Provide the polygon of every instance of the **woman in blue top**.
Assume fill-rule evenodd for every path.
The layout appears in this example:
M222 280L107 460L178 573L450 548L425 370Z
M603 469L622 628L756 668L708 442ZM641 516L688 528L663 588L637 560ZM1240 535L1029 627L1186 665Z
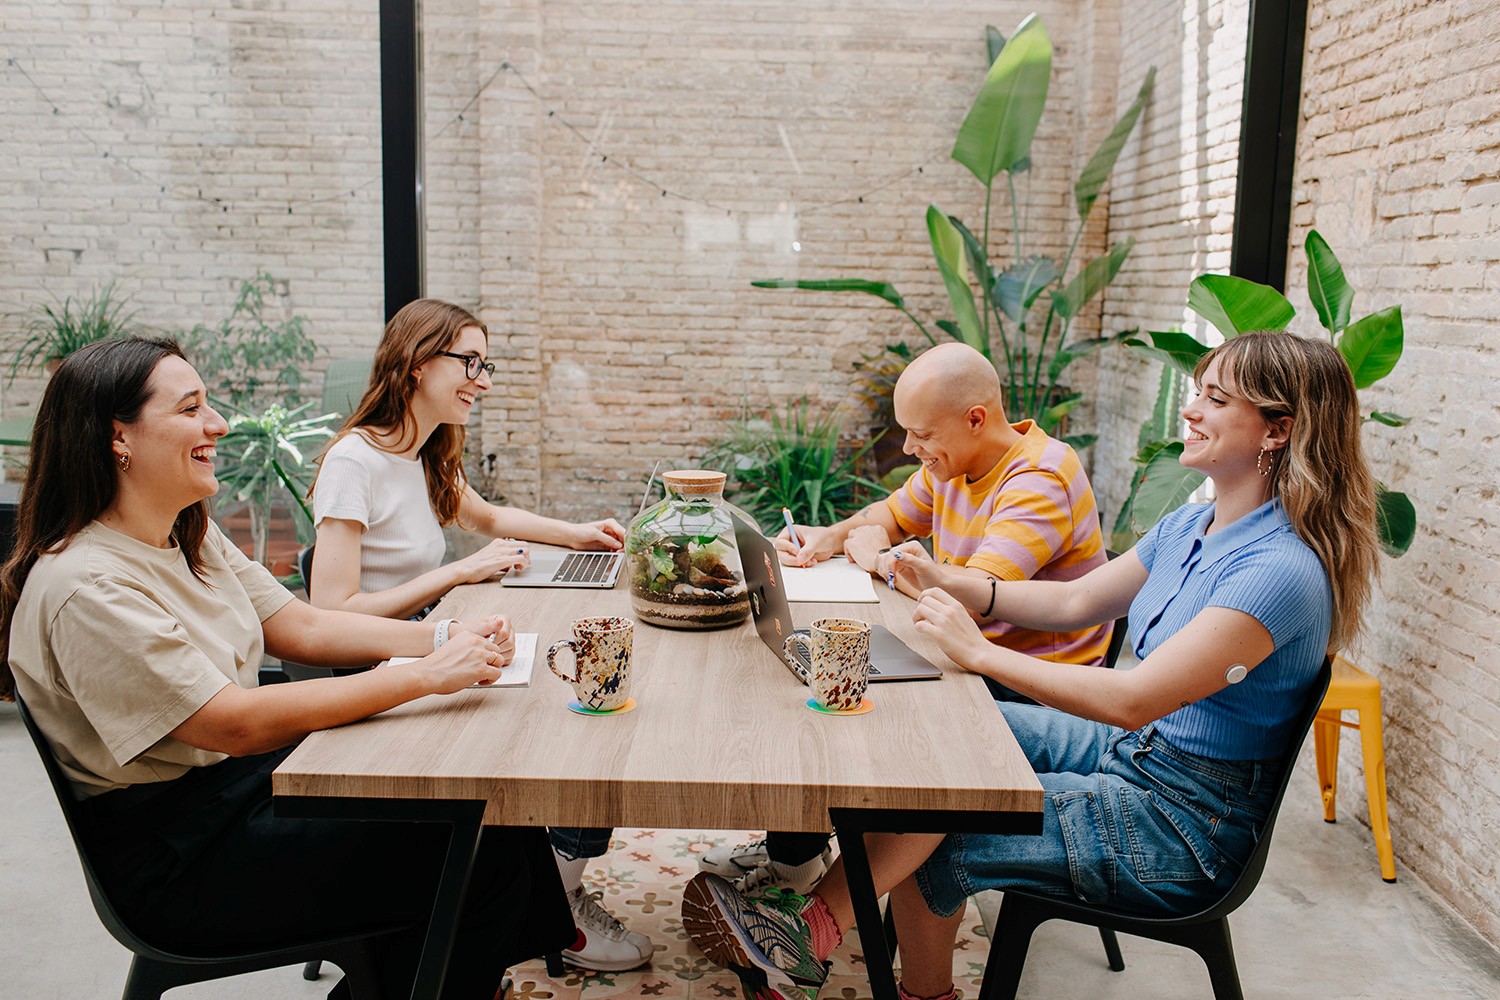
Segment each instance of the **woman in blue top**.
M1331 344L1283 333L1253 333L1234 338L1205 356L1194 374L1201 393L1182 411L1189 430L1180 462L1213 480L1214 503L1181 507L1146 534L1132 551L1073 582L1008 582L997 587L993 615L1027 628L1074 630L1129 613L1130 639L1142 665L1130 671L1110 671L1041 661L987 642L961 602L941 590L925 591L915 613L916 626L962 667L995 679L1051 708L1007 703L999 705L1045 790L1042 835L888 835L867 837L877 893L892 893L902 948L903 998L952 997L951 953L967 896L987 888L1022 888L1147 913L1193 912L1222 896L1239 875L1265 823L1295 719L1305 706L1325 655L1347 643L1358 629L1376 560L1375 491L1360 445L1361 417L1350 369ZM707 956L778 996L814 995L826 976L826 959L855 919L840 863L805 901L778 894L746 899L715 875L697 875L685 893L683 922Z

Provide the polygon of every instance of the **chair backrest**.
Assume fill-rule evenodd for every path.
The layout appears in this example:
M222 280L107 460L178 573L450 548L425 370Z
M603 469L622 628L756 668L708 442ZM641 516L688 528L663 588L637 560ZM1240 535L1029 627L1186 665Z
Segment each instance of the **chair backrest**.
M1104 663L1105 668L1111 669L1115 667L1127 635L1128 629L1128 616L1121 616L1115 620ZM1106 552L1107 560L1113 560L1121 554L1107 548Z
M331 360L325 372L321 401L322 413L338 413L341 418L347 418L357 406L369 384L372 366L372 358L344 358Z
M299 574L302 579L304 588L308 593L310 600L311 584L315 545L311 545L302 549L298 554L297 558Z
M1265 827L1239 878L1226 896L1211 907L1192 917L1184 918L1182 922L1197 922L1220 918L1233 911L1246 900L1257 885L1267 861L1272 833L1282 800L1291 780L1299 752L1315 720L1331 679L1332 657L1326 657L1312 687L1309 698L1292 730L1288 746L1282 758L1283 765L1278 787L1270 804Z
M127 928L105 893L90 860L88 843L94 829L92 819L86 814L69 781L64 774L47 740L17 692L15 700L22 721L37 750L62 811L81 865L91 900L102 923L113 937L132 952L154 958L171 959L170 955L149 945Z

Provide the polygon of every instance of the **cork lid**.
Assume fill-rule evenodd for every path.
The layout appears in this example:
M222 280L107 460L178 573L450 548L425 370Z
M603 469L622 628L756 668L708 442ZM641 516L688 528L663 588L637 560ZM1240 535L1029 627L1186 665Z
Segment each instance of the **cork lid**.
M664 473L662 478L668 488L681 495L722 495L727 478L726 473L708 470L677 470Z

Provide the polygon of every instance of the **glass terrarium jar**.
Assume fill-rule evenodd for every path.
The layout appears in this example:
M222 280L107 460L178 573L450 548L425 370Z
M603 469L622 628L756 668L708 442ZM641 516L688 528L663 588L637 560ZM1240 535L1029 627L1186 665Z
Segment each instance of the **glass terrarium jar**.
M731 627L748 618L750 611L748 593L735 540L731 514L721 506L726 474L712 471L675 471L663 475L666 497L637 516L629 527L625 547L631 597L637 618L647 623L671 628L701 630Z

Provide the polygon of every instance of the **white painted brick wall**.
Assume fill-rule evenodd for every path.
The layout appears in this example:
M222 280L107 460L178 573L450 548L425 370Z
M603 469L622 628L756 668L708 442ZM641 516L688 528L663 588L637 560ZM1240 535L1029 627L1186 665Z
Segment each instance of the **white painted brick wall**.
M1500 357L1496 351L1497 289L1500 283L1500 48L1500 7L1425 1L1372 5L1343 0L1312 3L1304 79L1304 117L1299 129L1289 291L1305 333L1320 332L1307 293L1302 240L1315 228L1332 244L1356 290L1354 317L1400 303L1406 330L1405 355L1392 377L1362 395L1368 406L1413 416L1407 428L1368 427L1365 442L1378 477L1412 496L1420 528L1407 556L1385 562L1364 636L1351 657L1382 681L1391 821L1398 859L1435 888L1491 940L1500 942L1500 847L1500 675L1496 623L1500 618L1500 501ZM1341 763L1340 814L1367 820L1357 745L1353 733L1346 735Z

